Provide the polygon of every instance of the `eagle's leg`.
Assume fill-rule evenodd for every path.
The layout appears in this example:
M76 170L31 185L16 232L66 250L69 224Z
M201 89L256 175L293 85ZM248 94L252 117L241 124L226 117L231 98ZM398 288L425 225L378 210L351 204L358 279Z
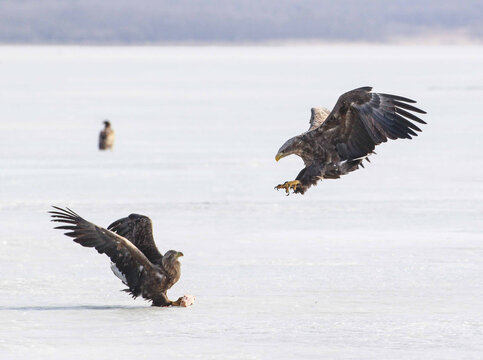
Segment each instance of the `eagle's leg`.
M170 305L173 306L181 306L181 301L183 298L184 297L180 297L175 301L171 301Z
M284 184L280 184L275 187L275 189L279 190L281 189L285 189L286 193L289 194L289 190L291 189L295 191L297 188L301 183L299 180L294 180L292 181L286 181Z
M163 294L157 298L153 300L152 306L164 307L171 306L180 306L183 297L178 298L176 301L170 301L166 295L167 294Z

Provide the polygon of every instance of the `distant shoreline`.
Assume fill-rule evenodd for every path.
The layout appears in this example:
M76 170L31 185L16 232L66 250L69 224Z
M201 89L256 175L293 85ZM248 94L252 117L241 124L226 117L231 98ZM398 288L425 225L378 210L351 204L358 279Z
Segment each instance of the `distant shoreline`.
M0 41L0 46L103 46L126 46L139 47L160 46L203 47L218 46L229 47L248 46L252 47L259 46L272 46L276 47L293 46L351 46L355 45L368 46L368 45L387 46L401 45L430 46L435 45L440 46L445 45L449 46L472 45L476 46L483 45L483 39L478 39L473 37L459 36L415 36L413 37L400 37L386 41L353 41L333 40L311 39L295 39L273 40L247 41L170 41L148 42L127 42L105 41L107 42L96 41L68 42L39 42L35 41L29 42L4 42Z

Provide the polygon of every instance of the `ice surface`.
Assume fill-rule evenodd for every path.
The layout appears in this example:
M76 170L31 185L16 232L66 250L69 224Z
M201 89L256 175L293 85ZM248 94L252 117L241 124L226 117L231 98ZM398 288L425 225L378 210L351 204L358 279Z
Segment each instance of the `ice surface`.
M480 359L483 355L483 224L483 184L481 103L483 92L483 49L479 47L407 47L359 46L233 47L0 47L0 359L128 358L279 359ZM337 181L324 181L303 196L286 196L272 187L295 177L302 166L302 160L290 157L275 163L274 154L287 138L307 130L311 106L332 107L341 92L370 84L375 90L414 98L427 113L423 134L414 140L382 144L367 166ZM188 308L152 308L120 291L125 286L110 272L108 258L76 244L53 228L47 213L50 205L68 206L89 220L104 226L131 213L147 214L153 221L156 241L162 251L173 249L183 252L181 280L167 293L173 301L186 292L196 296L196 305ZM114 152L97 151L97 137L105 117L111 120L117 136Z

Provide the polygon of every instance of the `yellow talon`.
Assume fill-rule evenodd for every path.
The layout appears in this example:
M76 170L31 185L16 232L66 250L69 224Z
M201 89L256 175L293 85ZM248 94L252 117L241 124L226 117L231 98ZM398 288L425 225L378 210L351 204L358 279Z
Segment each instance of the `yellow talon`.
M275 189L279 190L281 189L285 189L286 193L289 194L289 190L291 189L295 191L300 184L301 184L299 180L295 180L293 181L287 181L283 184L280 184L275 187Z

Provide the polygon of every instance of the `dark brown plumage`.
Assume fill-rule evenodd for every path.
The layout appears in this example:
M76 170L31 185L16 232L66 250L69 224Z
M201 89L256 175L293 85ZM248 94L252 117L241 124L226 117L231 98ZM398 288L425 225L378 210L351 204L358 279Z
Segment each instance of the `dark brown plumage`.
M167 296L167 291L180 279L180 265L178 258L184 254L173 250L168 251L164 256L159 253L153 240L151 220L145 216L133 214L126 218L121 219L111 224L113 231L105 229L87 221L71 210L53 206L57 210L49 212L53 221L68 224L55 227L55 229L70 230L64 234L73 237L74 241L85 247L93 247L101 254L106 254L111 260L112 264L111 269L128 287L125 291L131 294L134 298L140 296L151 301L153 306L179 306L182 296L176 301L170 301ZM127 235L125 237L112 231Z
M425 114L426 112L409 104L416 101L400 96L371 92L372 87L363 87L348 92L340 96L332 111L327 116L327 111L316 108L312 109L312 115L308 131L287 141L279 150L276 156L276 160L292 154L298 155L303 159L305 166L294 181L288 181L277 186L276 189L285 189L288 195L290 188L296 193L304 194L311 185L315 185L319 180L324 178L335 179L359 168L364 158L373 153L375 146L390 139L410 139L422 130L413 123L426 123L410 112Z
M129 240L140 250L141 250L152 263L158 263L162 260L162 255L156 247L153 236L152 224L151 220L147 216L135 214L132 214L127 217L117 220L108 226L108 229Z

